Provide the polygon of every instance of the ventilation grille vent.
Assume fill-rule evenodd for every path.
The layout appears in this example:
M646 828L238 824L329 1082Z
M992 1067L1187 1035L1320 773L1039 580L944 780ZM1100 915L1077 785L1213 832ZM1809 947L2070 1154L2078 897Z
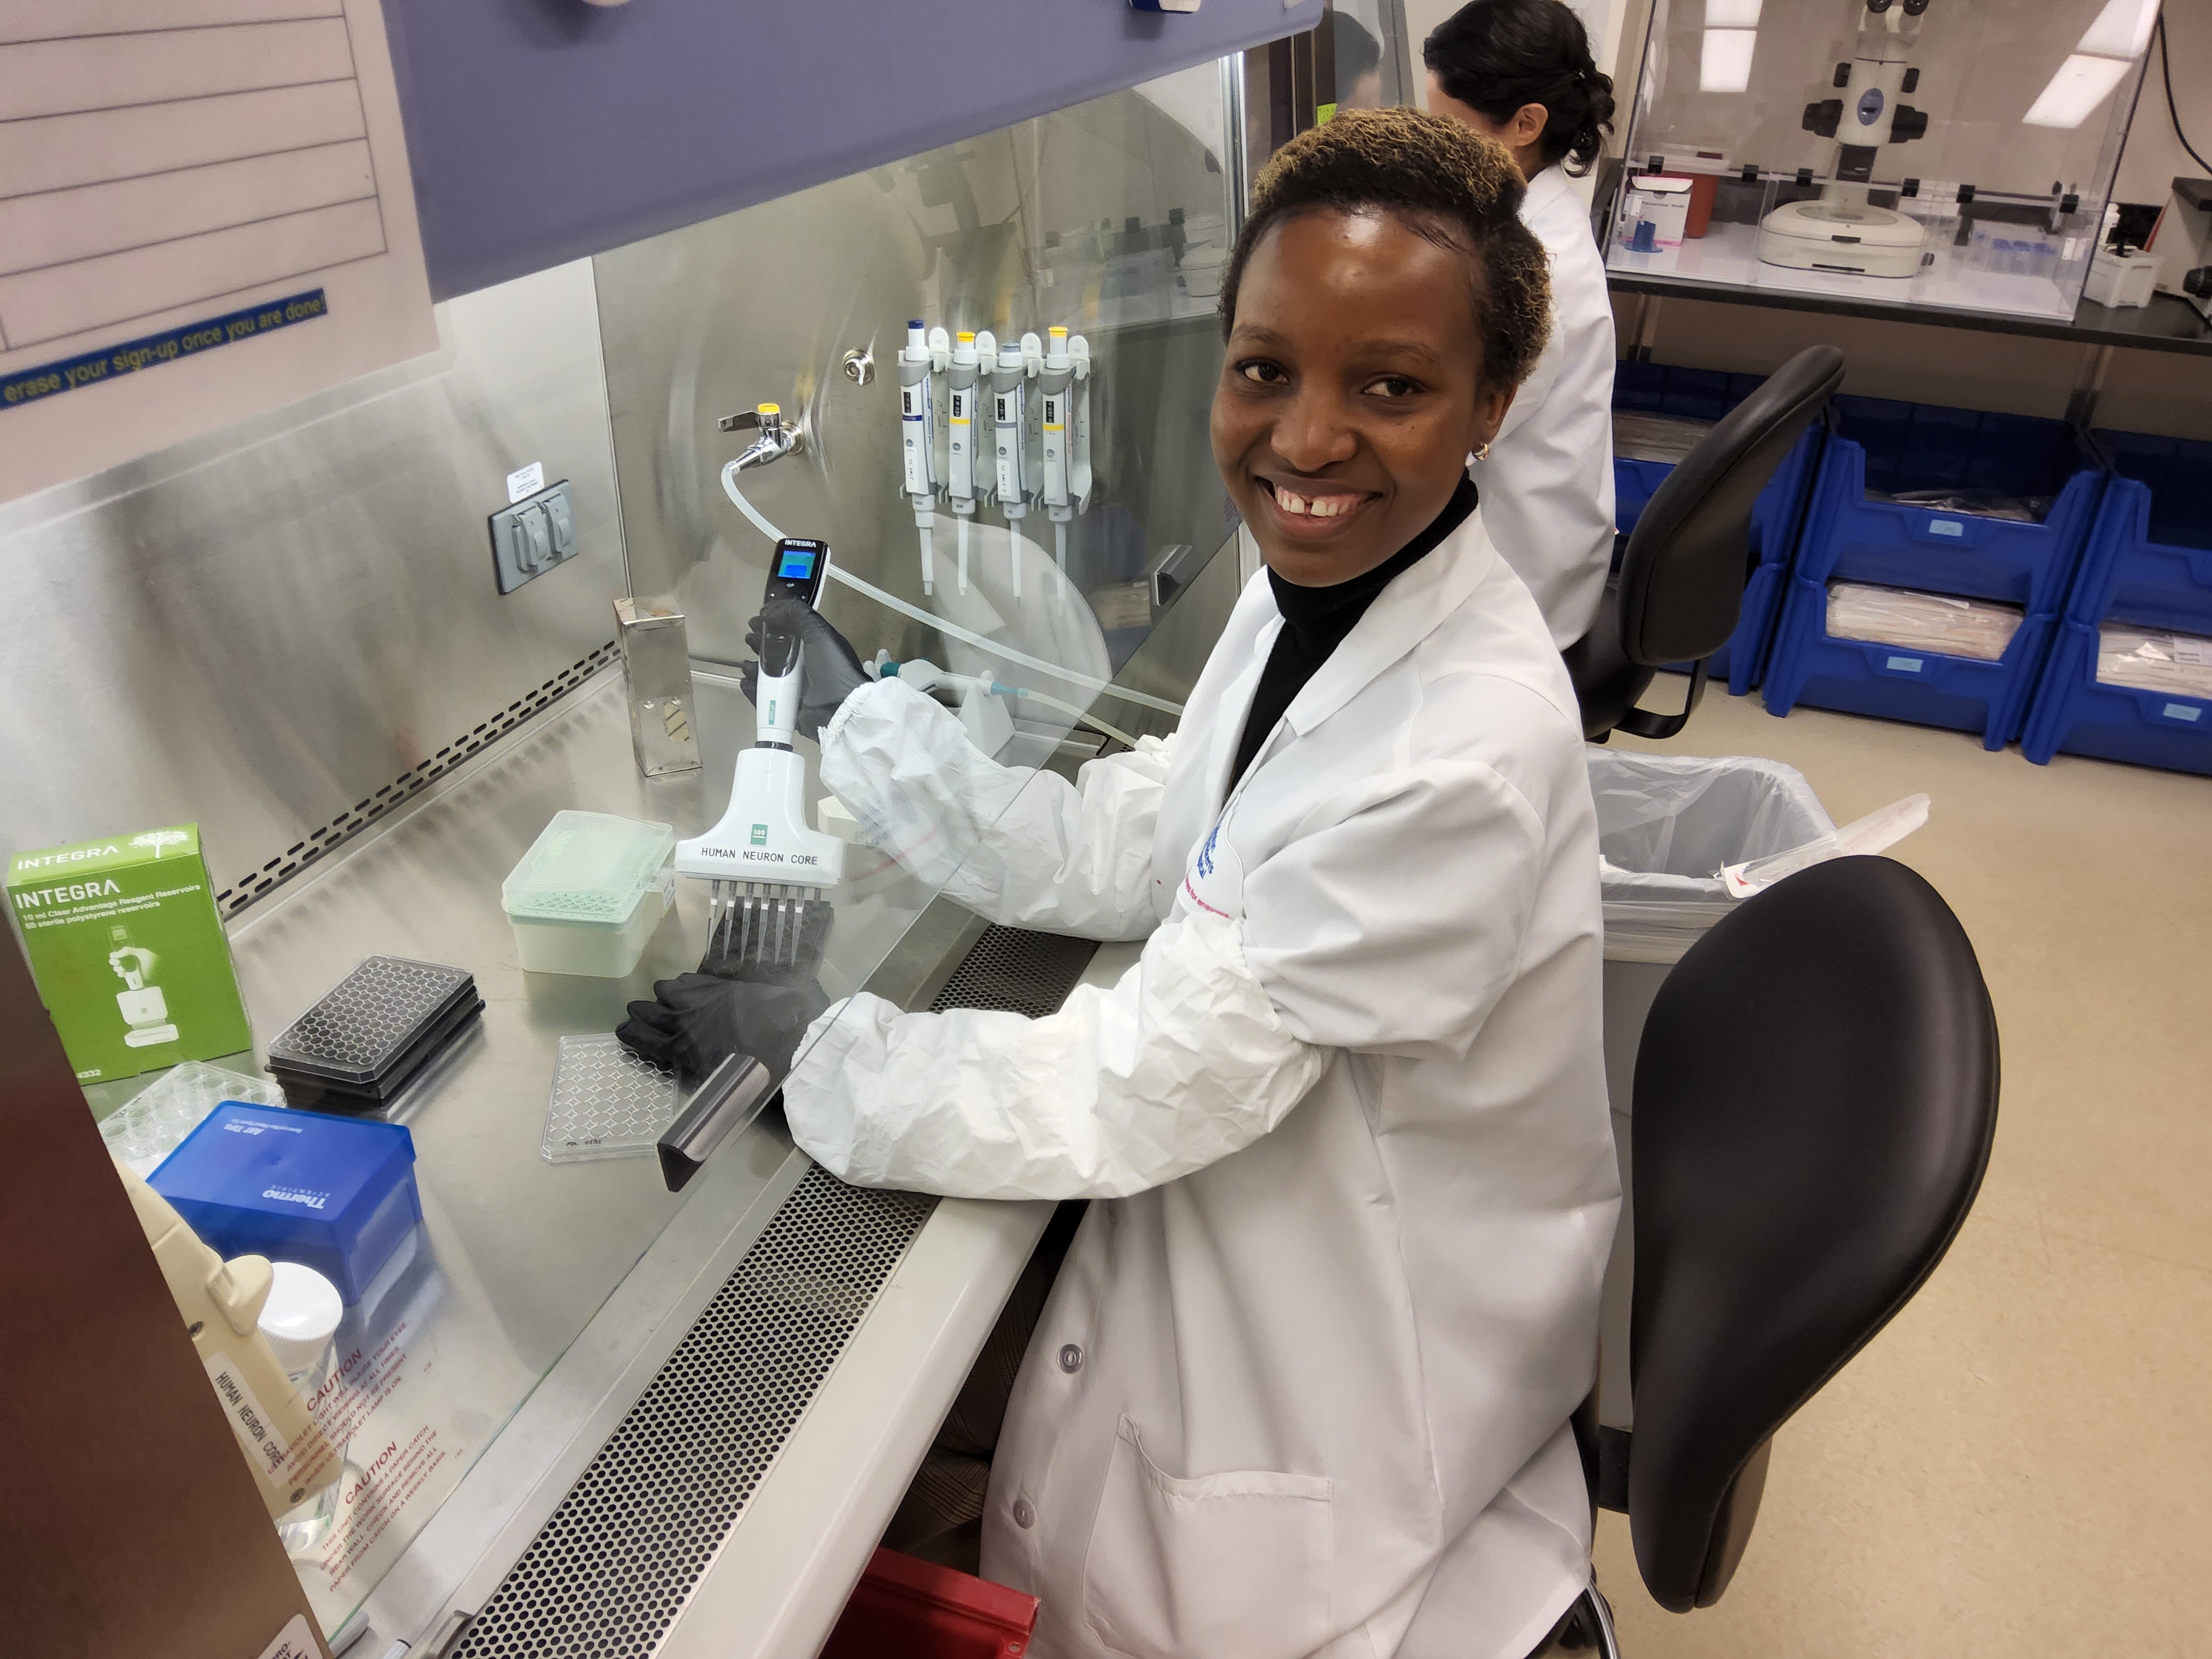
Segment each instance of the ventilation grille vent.
M1038 1018L1057 1011L1080 979L1098 946L1095 941L994 925L986 930L931 1004L931 1012L969 1008L1012 1012Z
M664 1636L875 1296L934 1205L928 1197L849 1188L817 1168L806 1175L453 1649L455 1659L644 1659Z
M645 1659L664 1637L884 1284L933 1209L933 1198L849 1188L817 1168L810 1170L450 1652L450 1659ZM981 937L931 1006L988 1008L1037 1015L1056 1010L1097 950L1095 943L994 926Z
M574 689L620 655L618 642L611 641L417 765L216 895L219 911L228 920L404 802Z

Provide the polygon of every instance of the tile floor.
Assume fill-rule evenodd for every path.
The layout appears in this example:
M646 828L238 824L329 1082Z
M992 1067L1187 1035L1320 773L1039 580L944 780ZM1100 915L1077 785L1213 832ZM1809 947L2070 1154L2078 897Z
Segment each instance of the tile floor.
M1710 696L1682 737L1655 749L1772 757L1802 769L1839 823L1919 789L1934 797L1931 823L1893 853L1929 878L1957 911L1977 949L2000 1018L2004 1079L1994 1159L1977 1206L1943 1264L1900 1316L1778 1436L1759 1524L1733 1585L1716 1607L1680 1618L1652 1604L1637 1580L1625 1517L1601 1516L1597 1561L1630 1659L1917 1659L1917 1656L2212 1655L2212 1619L2203 1594L2212 1551L2212 1416L2203 1401L2212 1367L2212 781L2063 757L2045 769L1962 736L1801 708L1784 720L1766 714L1756 696Z

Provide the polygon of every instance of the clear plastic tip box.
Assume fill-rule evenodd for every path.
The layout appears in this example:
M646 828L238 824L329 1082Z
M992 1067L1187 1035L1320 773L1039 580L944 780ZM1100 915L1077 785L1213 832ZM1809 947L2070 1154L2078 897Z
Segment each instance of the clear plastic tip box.
M411 1138L405 1127L374 1121L225 1101L155 1171L149 1181L205 1243L227 1258L252 1254L309 1267L333 1282L347 1303L355 1304L422 1219Z
M515 939L520 966L526 971L619 978L633 970L668 908L673 887L674 830L666 824L568 809L556 814L502 885L502 899Z

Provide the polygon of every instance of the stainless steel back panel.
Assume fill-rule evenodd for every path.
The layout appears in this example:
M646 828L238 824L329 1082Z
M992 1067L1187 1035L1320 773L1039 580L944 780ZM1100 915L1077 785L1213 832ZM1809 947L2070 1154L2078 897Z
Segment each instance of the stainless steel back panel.
M441 306L441 352L143 460L0 507L0 580L14 618L0 661L0 848L31 848L118 830L191 819L203 825L211 873L234 908L577 683L613 641L611 598L625 587L591 270L577 263ZM507 598L495 592L486 516L507 505L506 475L534 461L572 484L581 554Z
M806 426L806 451L742 476L748 498L786 533L829 539L838 563L890 592L1058 663L1105 672L1125 662L1150 624L1144 578L1171 546L1217 549L1235 522L1212 459L1207 416L1223 350L1203 246L1226 238L1217 69L1211 65L598 256L595 264L625 531L636 591L678 595L695 659L724 665L745 660L744 625L758 607L769 544L724 497L717 476L742 445L715 429L715 418L773 400ZM889 371L911 319L1011 337L1063 324L1090 339L1097 495L1071 528L1068 574L1097 611L1068 623L1046 599L1054 532L1039 507L1022 526L1032 543L1022 605L1008 596L1003 519L995 506L977 515L973 555L981 610L963 607L954 590L957 523L947 509L935 516L936 600L924 601L913 511L899 490L898 386ZM833 586L823 608L866 658L878 647L963 669L963 647ZM1125 246L1127 225L1160 230L1173 216L1194 257ZM860 386L839 370L848 350L871 349L879 372ZM1048 678L1036 688L1088 701ZM1129 710L1101 702L1098 711L1118 723Z

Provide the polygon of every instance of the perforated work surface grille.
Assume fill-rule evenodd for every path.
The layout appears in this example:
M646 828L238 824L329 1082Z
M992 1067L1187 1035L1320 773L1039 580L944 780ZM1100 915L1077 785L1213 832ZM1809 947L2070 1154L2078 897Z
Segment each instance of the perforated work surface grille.
M810 1170L453 1648L448 1659L644 1659L665 1635L884 1282L934 1206L929 1197L852 1188L817 1168ZM987 930L932 1004L933 1010L974 1006L1038 1015L1055 1011L1087 966L1096 944L994 926Z
M465 969L386 957L371 957L269 1045L271 1063L322 1074L375 1074L397 1058L471 980Z
M1094 941L993 925L986 930L931 1004L932 1012L957 1008L976 1008L1014 1012L1036 1018L1057 1011L1083 975L1097 947Z
M932 1198L851 1188L817 1168L805 1177L452 1651L456 1659L643 1659L661 1639L881 1286L931 1211Z

